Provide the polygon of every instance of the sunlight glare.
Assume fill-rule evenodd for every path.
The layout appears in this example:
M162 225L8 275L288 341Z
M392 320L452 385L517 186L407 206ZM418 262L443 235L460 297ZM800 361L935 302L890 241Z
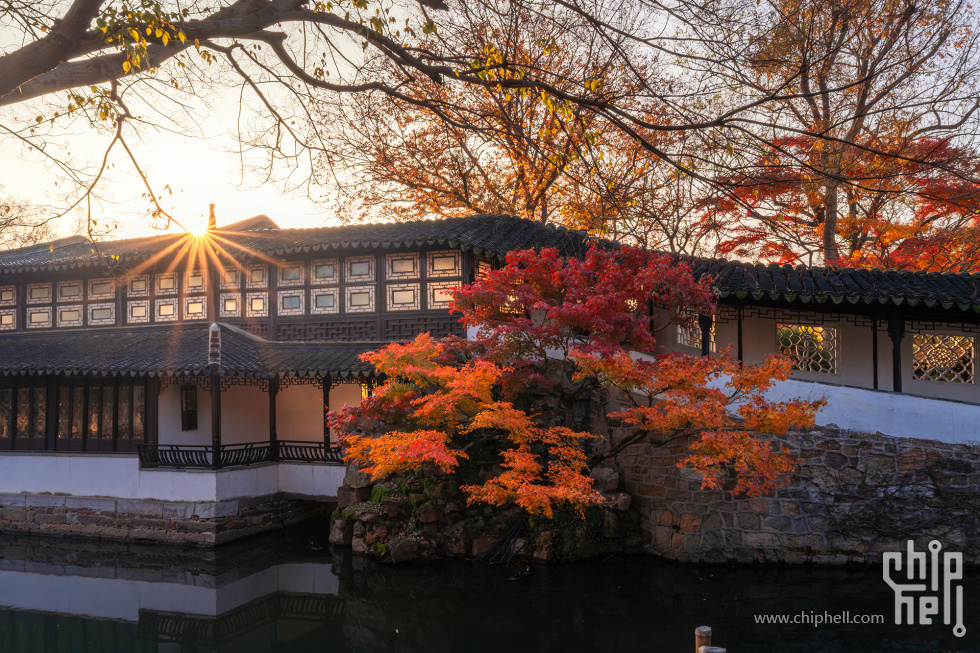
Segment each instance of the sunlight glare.
M193 220L189 220L184 224L190 233L196 236L202 236L207 232L208 220L208 216L200 216Z

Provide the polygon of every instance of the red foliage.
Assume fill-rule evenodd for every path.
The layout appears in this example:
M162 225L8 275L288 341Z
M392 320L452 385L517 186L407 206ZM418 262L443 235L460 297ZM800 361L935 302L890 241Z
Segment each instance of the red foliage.
M476 447L490 447L499 456L500 472L482 484L465 486L470 502L518 505L533 514L549 516L562 504L580 509L599 499L589 478L586 442L604 438L591 462L612 456L631 443L691 440L690 452L679 464L701 472L704 487L719 488L734 476L733 491L752 496L772 490L796 461L757 438L753 431L782 435L793 426L809 427L821 402L767 402L762 395L774 380L787 377L789 364L776 358L761 366L739 366L727 353L708 359L658 351L647 310L652 304L666 309L683 322L691 312L713 313L715 296L706 282L695 282L688 269L665 256L632 249L611 252L592 249L583 260L561 258L555 250L515 252L508 257L507 265L479 282L455 291L454 308L462 313L461 323L478 332L473 342L450 338L439 341L424 333L408 344L393 344L362 357L388 378L362 406L331 414L331 424L343 434L348 459L361 462L374 479L412 472L419 464L430 461L451 472ZM586 433L573 430L571 406L602 387L632 403L609 415L633 429L629 435L616 442L608 442L609 433ZM566 423L557 425L522 409L521 394L533 387L556 398Z

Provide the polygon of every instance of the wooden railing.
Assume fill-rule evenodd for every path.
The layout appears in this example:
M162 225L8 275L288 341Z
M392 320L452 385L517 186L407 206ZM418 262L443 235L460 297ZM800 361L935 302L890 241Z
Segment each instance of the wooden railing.
M141 468L212 469L246 466L266 462L297 462L343 465L342 455L338 447L328 447L323 443L304 441L279 441L272 443L266 441L223 445L217 448L210 445L154 445L146 444L137 446Z

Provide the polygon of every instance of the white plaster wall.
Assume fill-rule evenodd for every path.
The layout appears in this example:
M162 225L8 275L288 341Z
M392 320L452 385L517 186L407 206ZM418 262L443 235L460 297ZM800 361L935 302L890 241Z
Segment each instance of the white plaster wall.
M911 396L904 394L805 382L791 379L777 384L766 394L770 400L787 400L795 398L814 399L825 397L829 404L817 413L816 422L821 425L835 424L846 429L870 432L881 432L891 436L921 438L953 443L980 442L980 405Z
M338 488L342 485L345 474L344 466L313 465L298 463L279 463L277 467L278 477L278 488L283 492L315 497L336 497Z
M210 393L197 388L198 413L196 430L186 431L181 431L180 384L170 384L159 394L159 444L211 445L211 426Z
M221 396L222 417L221 424L221 438L223 444L231 444L251 442L267 442L269 438L269 395L257 386L231 385ZM210 415L207 427L207 444L210 444Z
M208 502L266 495L281 491L315 498L334 497L343 480L344 467L298 463L267 464L215 472L207 470L140 470L135 456L48 454L32 454L3 451L0 455L0 494L55 494L135 499Z
M338 411L346 406L354 407L359 406L361 402L362 390L360 384L339 384L332 387L329 394L329 407L333 410ZM330 438L331 444L336 445L338 442L338 438L331 427L330 432Z
M293 385L281 389L277 397L277 432L279 440L295 440L317 442L323 442L323 418L324 414L323 403L323 392L321 388L315 385Z

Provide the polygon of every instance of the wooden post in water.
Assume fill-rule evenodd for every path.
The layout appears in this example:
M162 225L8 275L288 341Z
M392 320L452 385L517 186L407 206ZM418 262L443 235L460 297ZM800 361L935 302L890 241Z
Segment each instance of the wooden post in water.
M726 649L718 647L711 646L711 637L712 631L710 627L706 626L702 626L695 629L695 653L726 653Z
M711 639L712 629L707 626L700 626L695 629L695 653L699 653L701 647L710 646L711 644Z

